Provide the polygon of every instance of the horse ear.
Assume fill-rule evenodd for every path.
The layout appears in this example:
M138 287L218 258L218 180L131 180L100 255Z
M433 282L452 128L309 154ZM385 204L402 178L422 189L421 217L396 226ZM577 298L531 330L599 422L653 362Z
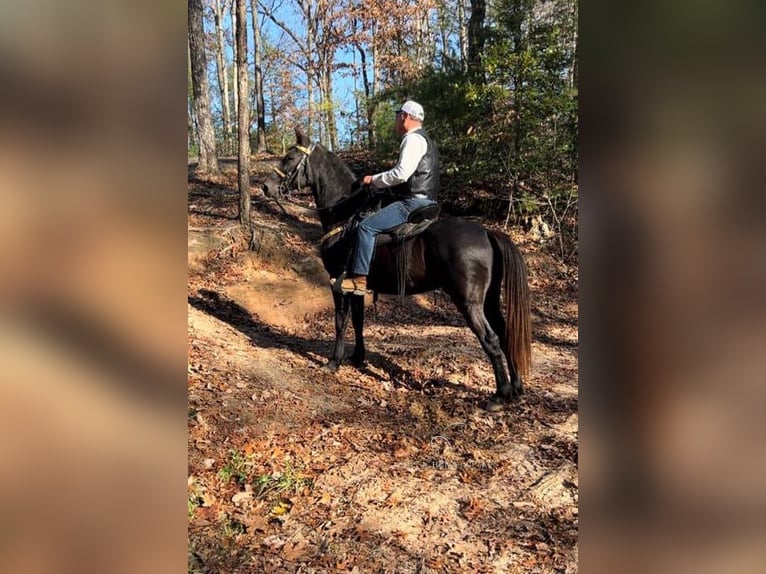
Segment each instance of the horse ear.
M306 147L310 147L310 140L306 135L299 127L295 127L295 132L296 136L297 144Z

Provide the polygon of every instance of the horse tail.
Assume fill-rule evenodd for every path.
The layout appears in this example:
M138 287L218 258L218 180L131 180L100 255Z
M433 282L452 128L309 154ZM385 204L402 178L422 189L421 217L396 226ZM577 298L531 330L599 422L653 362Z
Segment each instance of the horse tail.
M512 242L508 236L496 230L490 230L488 235L498 249L494 253L500 252L502 259L502 280L505 293L505 351L507 358L512 359L520 378L528 375L531 364L531 324L530 297L527 272L524 260L516 245Z

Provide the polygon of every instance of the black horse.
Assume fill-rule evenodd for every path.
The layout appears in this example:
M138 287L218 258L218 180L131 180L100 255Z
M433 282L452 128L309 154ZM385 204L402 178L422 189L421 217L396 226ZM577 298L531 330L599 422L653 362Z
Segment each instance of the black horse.
M406 240L403 246L390 243L376 247L368 278L368 288L378 293L393 294L398 293L396 255L398 249L407 249L408 270L404 285L406 294L417 294L441 288L452 300L478 338L493 367L497 389L486 407L493 411L523 393L521 376L527 376L531 360L530 298L525 264L518 249L506 235L458 217L437 220L422 233ZM279 200L286 191L310 186L325 234L321 247L322 260L331 277L338 277L345 269L354 234L340 233L344 226L368 200L370 195L366 188L360 188L355 174L339 157L319 144L313 145L302 131L296 127L297 144L289 149L262 187L266 197ZM350 309L355 335L355 347L351 361L360 366L366 357L363 336L364 298L358 295L344 295L334 288L336 341L333 355L326 367L335 372L344 359L344 333ZM501 289L505 288L505 318L501 309Z

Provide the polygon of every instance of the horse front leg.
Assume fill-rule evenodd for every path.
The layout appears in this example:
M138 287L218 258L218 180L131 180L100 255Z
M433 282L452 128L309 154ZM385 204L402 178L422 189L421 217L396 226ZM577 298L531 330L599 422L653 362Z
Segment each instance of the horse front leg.
M336 372L344 360L345 348L344 335L349 313L350 303L350 297L333 292L335 311L335 328L336 340L333 355L323 369L330 372Z
M352 296L351 306L352 324L355 335L355 347L351 359L352 364L358 367L362 367L365 361L365 355L366 355L363 335L364 321L364 296Z

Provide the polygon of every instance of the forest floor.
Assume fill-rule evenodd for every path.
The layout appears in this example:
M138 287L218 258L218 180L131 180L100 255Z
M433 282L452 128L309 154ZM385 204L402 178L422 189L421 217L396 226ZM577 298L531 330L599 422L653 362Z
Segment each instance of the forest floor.
M438 292L404 299L382 296L374 307L367 297L366 318L367 365L361 370L346 364L334 375L320 370L333 349L334 331L331 292L315 246L322 233L306 197L302 206L287 205L288 216L262 198L255 186L272 165L265 155L253 164L253 217L257 249L249 251L237 228L236 162L224 163L224 176L214 181L189 180L188 382L188 458L189 573L316 572L401 573L456 572L577 573L578 503L578 338L577 277L522 233L511 233L528 263L533 309L533 363L522 398L499 413L489 413L481 407L495 387L491 367L478 342L445 295Z

